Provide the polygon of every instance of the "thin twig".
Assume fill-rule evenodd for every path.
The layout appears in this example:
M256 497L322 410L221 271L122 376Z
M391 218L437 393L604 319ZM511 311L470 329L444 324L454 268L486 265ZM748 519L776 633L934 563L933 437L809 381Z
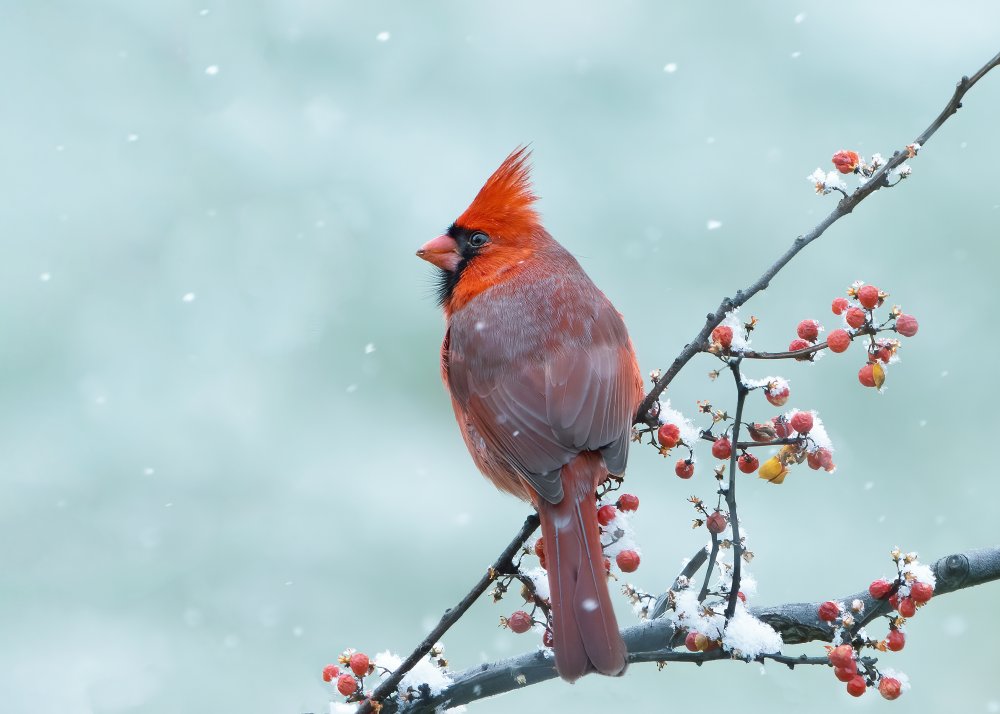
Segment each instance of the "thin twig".
M708 565L702 587L698 596L698 602L703 603L707 596L709 589L712 576L714 572L719 550L719 541L718 534L710 531L711 539L711 551L708 557Z
M727 622L733 617L739 593L741 576L741 566L743 550L739 529L736 495L737 455L737 449L733 446L730 456L728 487L724 490L732 533L733 561L732 579L725 616ZM741 361L739 357L730 362L730 367L734 376L737 392L737 405L731 440L738 443L739 431L742 425L742 418L745 401L749 391L743 380L739 367Z
M650 615L651 618L657 618L662 616L666 611L669 604L669 592L681 589L684 580L690 580L706 561L708 557L708 553L705 547L701 547L688 561L675 579L670 589L658 597L654 607Z
M749 359L771 360L784 359L795 359L810 356L828 347L827 342L822 342L799 350L779 352L764 352L748 350L739 353L741 357Z
M386 680L378 685L367 700L360 704L357 714L367 714L373 711L369 701L379 702L395 692L402 678L428 654L432 648L441 638L464 614L479 597L486 591L498 575L515 574L516 570L513 564L513 557L523 545L529 536L538 528L539 518L535 513L527 517L518 533L497 558L493 564L470 591L462 599L456 606L445 611L439 622L424 639Z

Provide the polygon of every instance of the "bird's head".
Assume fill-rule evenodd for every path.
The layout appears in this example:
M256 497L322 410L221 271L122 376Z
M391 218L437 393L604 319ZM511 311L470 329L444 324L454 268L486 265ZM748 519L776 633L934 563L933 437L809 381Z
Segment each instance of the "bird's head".
M415 254L440 269L439 300L446 309L454 309L495 282L502 274L525 260L545 234L533 205L536 198L531 189L528 160L530 153L523 147L512 152L486 182L470 205L444 234L425 243ZM464 289L456 297L455 292L460 283Z

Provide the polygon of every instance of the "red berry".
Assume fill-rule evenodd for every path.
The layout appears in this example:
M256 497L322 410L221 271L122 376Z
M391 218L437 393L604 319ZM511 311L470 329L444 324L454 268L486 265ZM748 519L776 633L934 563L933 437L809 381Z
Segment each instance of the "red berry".
M863 285L857 292L857 298L861 305L870 310L875 308L879 301L879 291L877 287L870 285Z
M886 364L889 363L892 357L892 351L891 347L885 346L880 346L875 352L873 356L881 361Z
M852 662L852 666L849 668L842 668L838 667L834 668L834 673L837 679L842 682L849 682L857 673L856 665Z
M527 612L519 610L513 613L507 620L507 625L514 633L523 634L532 628L532 618Z
M832 648L827 655L830 662L834 667L847 668L855 666L855 654L853 648L849 645L845 644Z
M714 442L711 449L713 456L718 459L726 459L730 458L732 451L730 440L726 437L719 437Z
M731 346L733 338L733 332L732 327L720 325L713 329L711 336L711 342L719 344L724 350L728 350Z
M898 610L901 616L909 618L915 615L916 610L916 606L912 598L908 597L904 597L899 602Z
M743 453L737 460L737 464L740 471L747 474L755 472L759 466L759 461L756 457L749 453Z
M738 591L737 595L741 602L746 603L747 599L745 594L741 591Z
M848 150L839 150L832 157L832 161L836 169L843 174L853 173L860 163L860 157L856 152Z
M801 320L797 327L797 334L799 338L810 342L814 342L817 340L820 326L818 321L811 319Z
M899 680L893 677L882 677L879 683L878 688L881 695L886 699L891 701L899 697L901 693L901 684Z
M917 603L924 603L930 600L933 594L934 589L932 585L924 582L917 581L912 584L910 590L910 598Z
M898 610L899 604L900 599L898 593L895 593L890 596L888 601L890 606L893 610Z
M622 572L629 573L636 571L640 563L640 555L634 550L623 550L618 553L616 557L616 564Z
M865 364L859 371L858 376L859 382L866 387L875 387L875 381L872 363Z
M905 635L902 631L895 629L890 631L886 639L886 645L890 651L898 652L903 649L905 645Z
M811 343L801 338L796 338L790 343L788 349L789 352L793 352L811 347ZM807 354L805 355L798 356L794 359L801 361L807 361L811 359L811 354Z
M843 329L838 329L831 332L827 338L827 344L831 352L838 353L842 353L849 347L851 340L850 335Z
M891 588L891 584L884 579L879 579L872 582L869 587L869 592L872 597L877 600L885 599Z
M853 650L850 651L850 659L835 668L840 669L845 672L849 672L852 676L857 673L857 663L854 658L855 654ZM848 681L847 678L841 681Z
M725 515L720 511L714 511L706 520L706 526L710 532L717 534L723 533L729 523Z
M361 678L368 673L370 663L367 655L359 652L351 655L349 662L349 665L354 674Z
M787 420L782 416L776 416L771 419L774 426L778 438L787 438L794 435L794 431Z
M793 429L801 434L807 434L813 427L814 421L812 413L799 411L793 414L789 421L790 425Z
M323 668L322 675L324 682L330 682L339 676L339 669L336 665L328 664Z
M689 460L682 459L677 461L675 468L675 472L677 476L683 479L688 479L692 477L694 472L694 463Z
M816 470L823 469L828 472L832 472L836 468L832 459L832 453L824 447L821 447L807 454L807 462L810 468Z
M617 509L612 505L604 505L597 510L597 519L601 526L606 526L617 516Z
M860 675L856 675L847 682L847 690L850 695L856 697L860 697L865 693L867 686L865 678Z
M552 630L546 628L543 634L542 641L544 646L548 648L553 647L554 642L554 638Z
M544 558L545 553L544 546L544 537L539 537L534 546L534 553L540 558Z
M829 622L835 621L840 615L840 609L836 602L830 601L826 601L819 606L818 611L818 615L819 619Z
M843 297L837 297L832 302L832 312L836 315L840 315L848 308L849 304L848 300Z
M856 307L850 307L846 313L846 321L851 328L859 328L865 324L867 318L864 310Z
M766 400L774 406L779 407L783 406L787 401L790 394L790 390L787 383L782 382L780 383L773 383L775 386L767 385L764 390Z
M680 430L678 426L673 424L668 423L660 426L657 434L660 445L665 448L672 448L680 442Z
M620 496L617 503L618 508L622 511L628 512L632 512L637 510L639 506L639 501L638 497L632 494L625 493Z
M907 337L912 337L917 333L919 325L916 319L912 315L904 314L900 314L896 320L895 328L898 333Z
M699 634L693 631L689 631L685 638L685 645L688 650L694 652L700 651L698 640Z
M357 690L357 681L352 675L344 673L339 676L337 682L337 688L340 694L345 696L349 696Z

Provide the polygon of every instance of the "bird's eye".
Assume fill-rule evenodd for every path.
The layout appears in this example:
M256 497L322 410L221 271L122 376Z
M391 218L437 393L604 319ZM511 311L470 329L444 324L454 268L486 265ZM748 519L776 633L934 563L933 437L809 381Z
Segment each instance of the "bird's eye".
M489 237L484 232L474 232L468 239L468 244L474 248L479 248L483 246L489 241Z

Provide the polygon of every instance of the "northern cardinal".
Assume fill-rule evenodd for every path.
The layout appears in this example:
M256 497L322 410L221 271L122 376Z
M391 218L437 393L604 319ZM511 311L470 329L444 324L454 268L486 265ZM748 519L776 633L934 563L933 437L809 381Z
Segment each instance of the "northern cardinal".
M513 151L487 181L471 204L445 233L421 246L416 255L440 268L439 299L448 324L441 351L442 376L465 441L478 468L499 488L535 505L540 518L550 591L556 668L563 679L573 681L593 670L613 677L625 673L627 653L610 600L596 511L595 490L608 474L620 475L625 469L633 416L643 396L641 372L621 316L574 259L540 224L530 183L527 149Z

